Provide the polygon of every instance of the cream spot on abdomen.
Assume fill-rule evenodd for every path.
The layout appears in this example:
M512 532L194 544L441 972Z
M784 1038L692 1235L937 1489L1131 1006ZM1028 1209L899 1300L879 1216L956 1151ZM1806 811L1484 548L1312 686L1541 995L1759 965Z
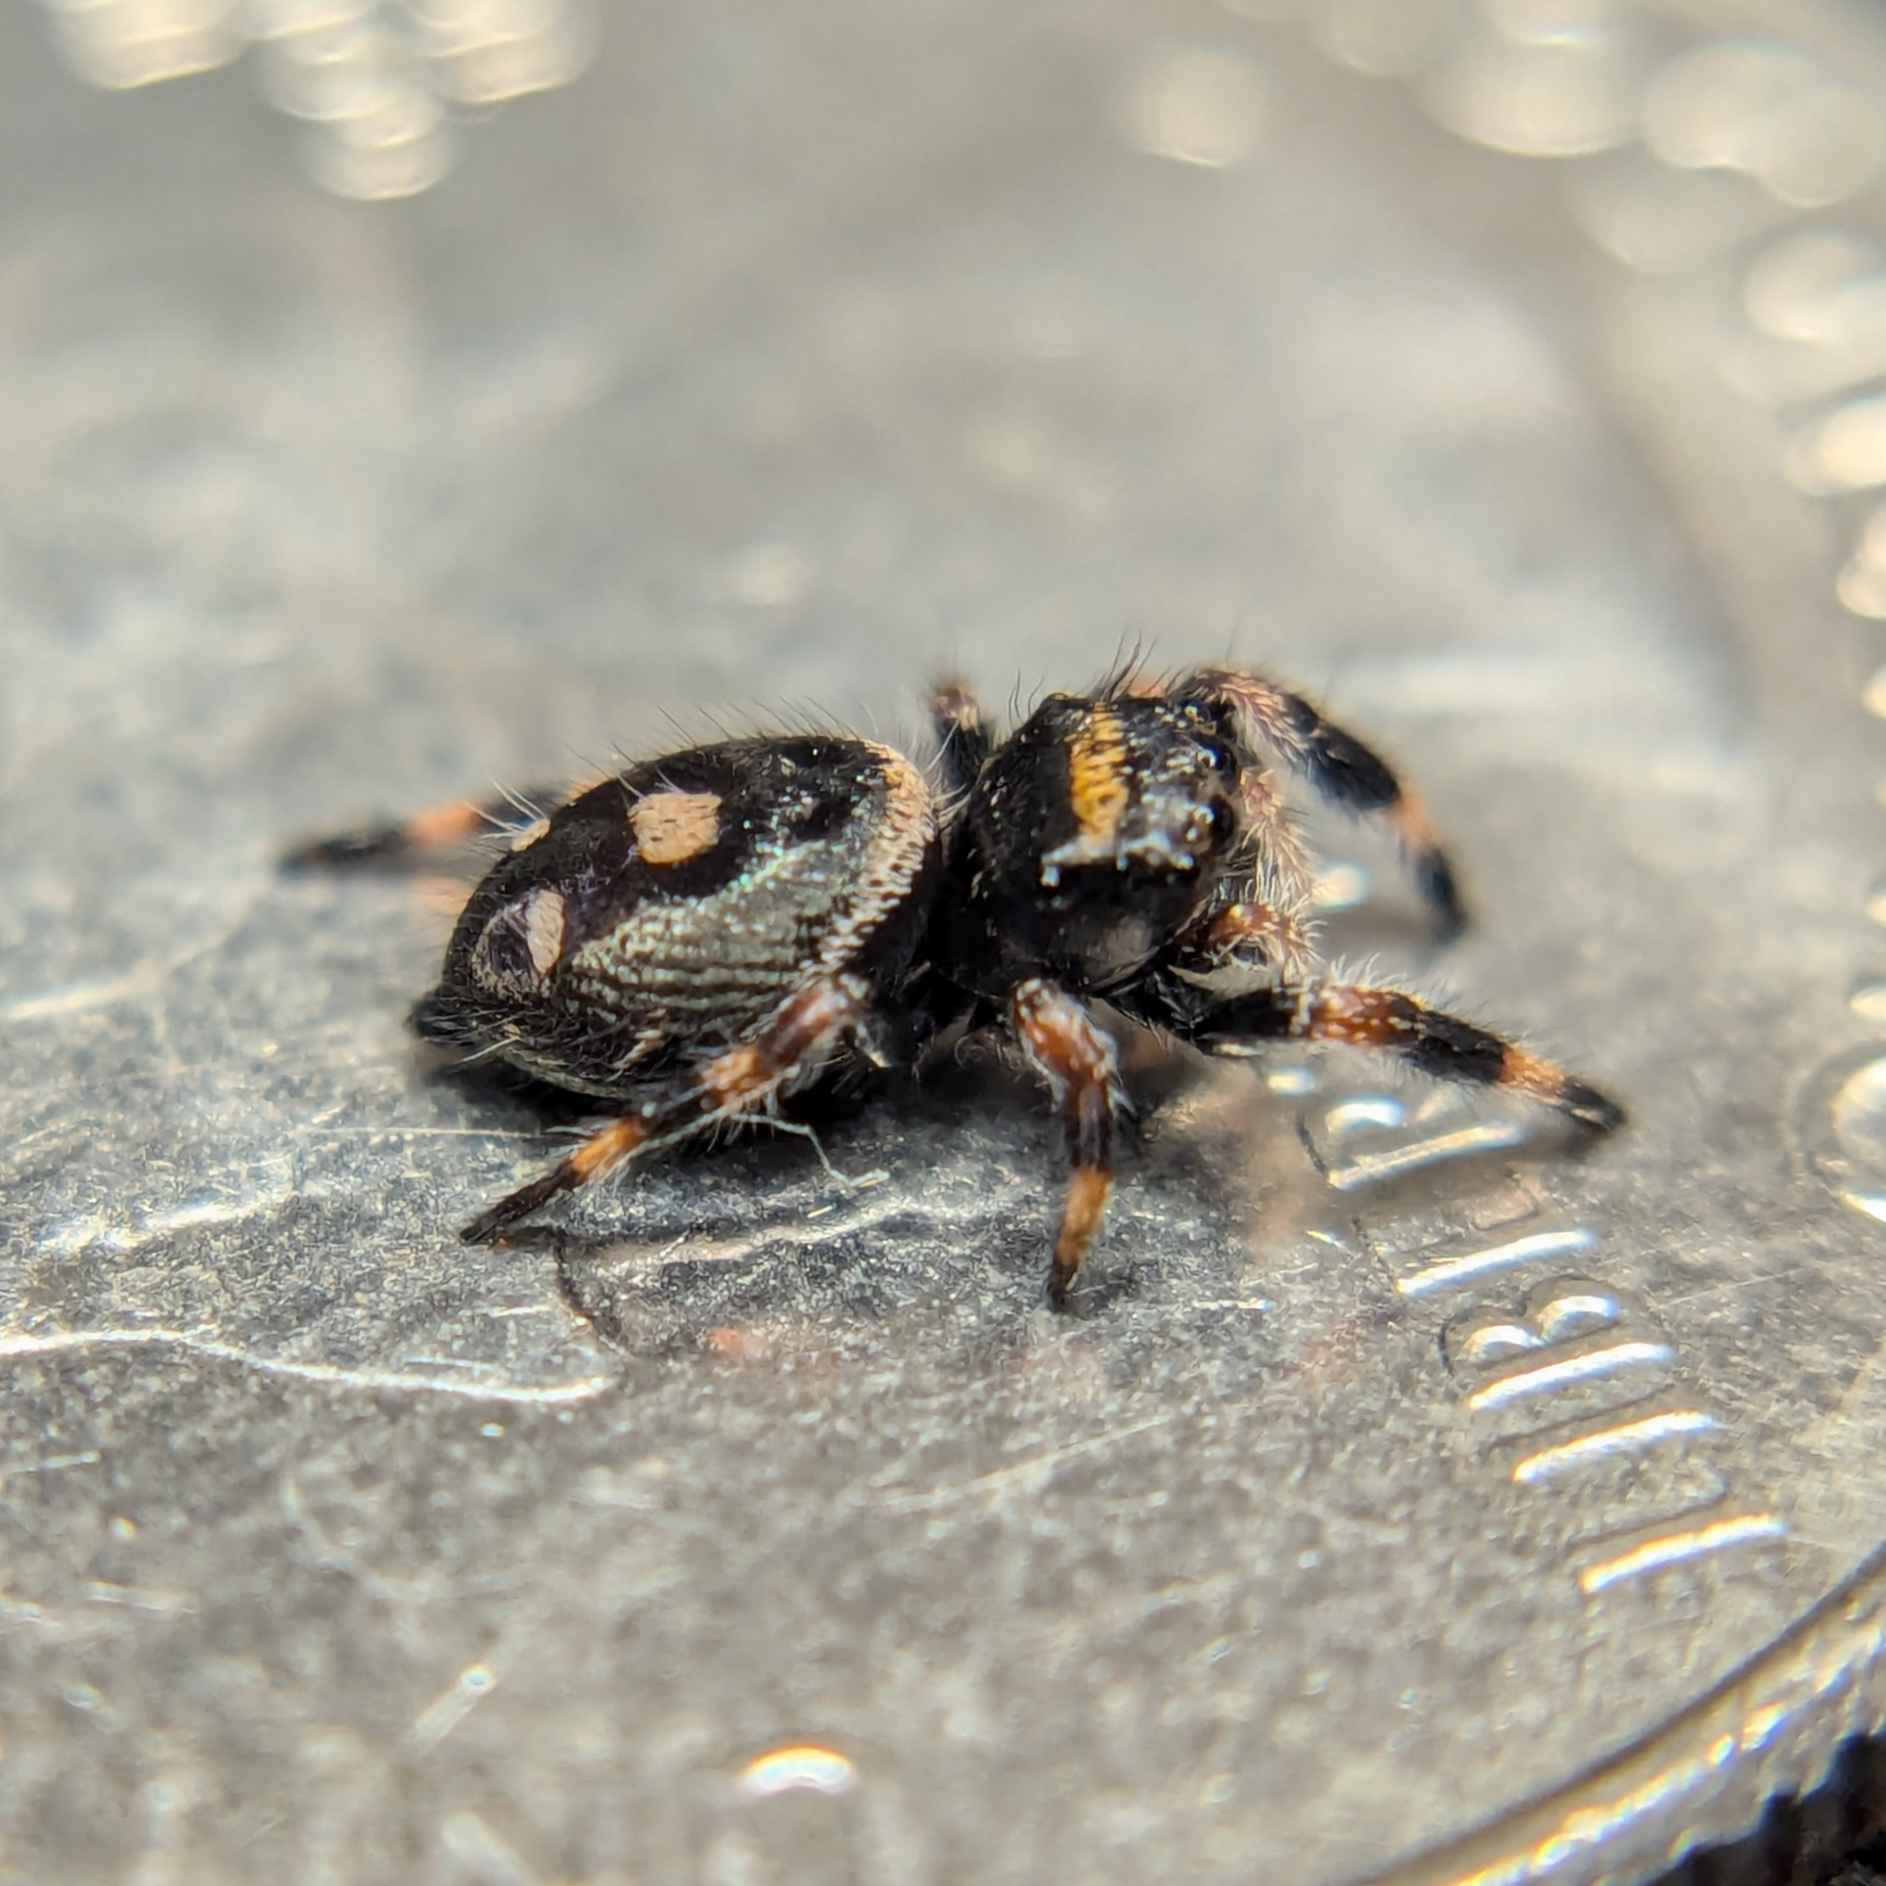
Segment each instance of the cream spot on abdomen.
M641 861L657 867L681 863L711 848L719 836L720 796L712 793L656 792L641 798L631 810L629 816Z
M566 909L564 897L554 891L540 889L531 895L526 905L525 928L526 943L532 966L540 977L548 976L560 958L566 933Z

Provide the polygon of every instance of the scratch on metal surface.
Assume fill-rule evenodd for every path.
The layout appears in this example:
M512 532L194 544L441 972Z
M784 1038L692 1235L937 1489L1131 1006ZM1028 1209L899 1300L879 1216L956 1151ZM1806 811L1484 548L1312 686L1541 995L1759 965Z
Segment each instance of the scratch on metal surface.
M0 1026L17 1025L85 1013L158 992L165 980L195 962L218 951L251 919L259 901L252 897L222 923L196 938L188 947L170 954L145 958L117 976L82 983L37 995L17 998L0 1007Z
M534 1405L565 1405L595 1399L618 1385L616 1376L599 1374L552 1386L532 1388L513 1384L459 1381L263 1356L228 1343L169 1329L68 1331L46 1336L0 1335L0 1362L97 1347L172 1348L291 1378L372 1390L427 1391L447 1395Z
M719 1237L680 1235L665 1242L658 1251L642 1253L647 1262L660 1262L685 1245L689 1263L731 1263L749 1258L759 1251L779 1246L819 1248L841 1232L873 1229L902 1209L897 1198L887 1196L880 1202L853 1203L849 1198L837 1200L820 1211L808 1210L796 1218L760 1222L747 1231ZM618 1245L612 1240L612 1249L627 1247L629 1240ZM833 1213L845 1214L834 1221Z
M1877 1346L1856 1366L1848 1383L1823 1416L1802 1428L1803 1442L1816 1442L1828 1430L1836 1430L1853 1419L1856 1407L1875 1394L1886 1381L1886 1345Z
M1184 1314L1195 1314L1216 1311L1229 1311L1265 1313L1275 1309L1275 1299L1260 1296L1248 1298L1203 1298L1188 1300L1182 1307ZM1310 1266L1300 1266L1286 1273L1279 1273L1280 1277L1294 1278L1305 1274Z
M881 1495L874 1503L890 1511L926 1510L999 1490L1012 1483L1049 1470L1066 1459L1106 1448L1144 1432L1181 1420L1181 1412L1172 1412L1083 1438L969 1480L945 1485L925 1492Z
M192 1612L197 1608L189 1593L169 1589L118 1584L110 1581L90 1581L82 1588L87 1602L122 1606L159 1615L174 1615Z
M44 1234L39 1241L44 1252L67 1257L100 1246L120 1254L132 1254L151 1241L175 1232L244 1223L270 1210L282 1209L292 1202L293 1194L284 1190L231 1201L201 1201L155 1214L140 1225L112 1224L98 1217L71 1221Z
M460 1138L482 1140L544 1141L551 1136L541 1131L492 1127L436 1127L388 1124L376 1125L324 1127L316 1125L301 1127L294 1132L297 1139L360 1137L389 1140L425 1138Z
M0 1487L12 1478L60 1472L78 1466L96 1464L102 1457L97 1450L87 1450L79 1453L50 1456L42 1460L25 1462L12 1466L0 1466Z
M1702 1301L1712 1297L1745 1293L1765 1284L1789 1281L1802 1276L1818 1274L1816 1266L1801 1264L1749 1277L1718 1282L1659 1299L1659 1307L1665 1307Z

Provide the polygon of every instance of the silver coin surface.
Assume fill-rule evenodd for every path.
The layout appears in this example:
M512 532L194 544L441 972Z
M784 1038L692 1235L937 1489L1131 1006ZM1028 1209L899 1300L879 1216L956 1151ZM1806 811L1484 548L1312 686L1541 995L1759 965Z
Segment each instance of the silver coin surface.
M475 45L442 9L260 10L236 69L156 83L236 56L241 18L125 1L0 19L0 647L0 1030L0 1873L21 1879L573 1881L1643 1881L1698 1842L1733 1837L1883 1711L1886 1639L1886 813L1886 45L1861 12L1575 0L880 5L486 9ZM986 1059L830 1124L822 1144L751 1140L653 1166L514 1251L465 1250L454 1227L545 1158L543 1119L519 1100L437 1079L406 1036L451 886L277 878L274 857L305 832L646 751L782 710L915 738L923 679L953 666L996 699L1082 684L1136 636L1170 662L1235 655L1288 675L1393 752L1449 832L1479 921L1437 955L1388 855L1330 825L1327 938L1546 1046L1629 1103L1630 1131L1581 1157L1537 1121L1347 1062L1204 1066L1133 1046L1144 1120L1074 1316L1041 1303L1060 1155L1035 1096Z

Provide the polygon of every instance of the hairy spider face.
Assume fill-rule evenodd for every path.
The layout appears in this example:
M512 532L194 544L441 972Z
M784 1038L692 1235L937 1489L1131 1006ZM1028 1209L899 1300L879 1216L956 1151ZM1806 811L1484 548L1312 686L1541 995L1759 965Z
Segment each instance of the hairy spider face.
M1099 699L1055 695L1046 700L982 768L961 819L951 866L957 898L947 912L953 961L970 969L975 988L994 995L1026 976L1045 975L1087 992L1103 991L1133 977L1201 913L1240 834L1235 797L1238 763L1216 715L1203 704L1121 696Z

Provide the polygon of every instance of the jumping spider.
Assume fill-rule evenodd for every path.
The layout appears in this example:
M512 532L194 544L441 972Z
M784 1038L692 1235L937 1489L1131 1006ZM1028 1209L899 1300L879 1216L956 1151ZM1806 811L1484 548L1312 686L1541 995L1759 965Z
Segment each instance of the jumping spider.
M845 1066L910 1064L943 1029L1006 1029L1061 1114L1070 1172L1047 1288L1061 1306L1099 1229L1113 1177L1115 1125L1127 1108L1114 1041L1089 1000L1220 1056L1249 1056L1280 1040L1382 1049L1425 1075L1518 1092L1601 1134L1624 1119L1611 1099L1546 1060L1403 992L1318 975L1310 940L1312 862L1267 761L1274 760L1340 809L1385 821L1444 934L1464 922L1454 873L1422 808L1373 752L1299 696L1250 670L1206 667L1159 681L1129 667L1084 696L1050 695L1004 740L964 686L938 686L930 704L942 752L933 779L892 747L835 733L727 739L632 766L581 791L522 831L469 898L448 946L439 983L412 1015L418 1032L606 1103L610 1117L553 1167L472 1219L462 1238L492 1242L557 1195L615 1175L637 1154L725 1121L775 1118L775 1101ZM330 865L410 856L505 820L506 808L459 807L306 845L289 862ZM1263 977L1229 993L1209 977L1230 967Z

